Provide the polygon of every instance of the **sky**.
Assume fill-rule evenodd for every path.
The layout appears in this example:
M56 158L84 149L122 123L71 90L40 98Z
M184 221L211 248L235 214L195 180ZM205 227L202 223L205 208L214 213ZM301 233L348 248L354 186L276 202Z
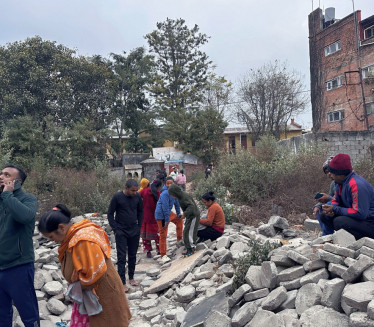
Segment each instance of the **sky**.
M312 9L334 7L336 11L335 18L342 18L350 14L353 10L361 10L362 20L374 14L374 0L206 0L0 0L0 45L4 46L10 42L21 41L39 34L44 40L54 41L76 50L79 55L89 56L97 54L107 57L112 53L128 52L138 46L147 46L144 36L156 29L156 23L169 19L183 18L189 27L198 25L201 32L211 37L203 49L216 66L216 73L235 83L249 71L276 59L282 62L287 62L289 68L301 74L305 92L309 90L308 15ZM305 128L312 127L312 118L310 104L303 113L293 118Z

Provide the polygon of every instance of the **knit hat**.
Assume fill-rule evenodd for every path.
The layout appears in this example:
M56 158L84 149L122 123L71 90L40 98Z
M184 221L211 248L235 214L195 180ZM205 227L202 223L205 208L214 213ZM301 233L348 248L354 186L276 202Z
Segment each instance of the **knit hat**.
M323 171L325 174L328 170L329 165L330 161L334 158L334 156L330 156L324 163L322 169L323 167Z
M350 156L348 154L338 153L330 162L328 168L330 172L336 175L347 175L351 173L353 169L352 168Z

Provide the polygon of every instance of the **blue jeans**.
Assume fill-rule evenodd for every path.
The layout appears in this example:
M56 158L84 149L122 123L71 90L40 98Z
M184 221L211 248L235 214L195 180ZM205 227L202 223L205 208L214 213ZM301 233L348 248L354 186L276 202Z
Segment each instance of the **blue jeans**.
M333 229L332 225L328 224L326 224L326 220L327 220L330 218L326 216L322 221L321 216L325 216L323 213L317 212L316 216L318 221L319 221L320 226L322 231L322 235L324 236L329 234L333 234L334 233L334 229ZM333 219L331 216L331 220Z
M22 265L9 268L4 270L0 270L0 327L11 327L13 314L12 301L17 309L25 327L40 327L38 304L34 287L34 263L28 263Z

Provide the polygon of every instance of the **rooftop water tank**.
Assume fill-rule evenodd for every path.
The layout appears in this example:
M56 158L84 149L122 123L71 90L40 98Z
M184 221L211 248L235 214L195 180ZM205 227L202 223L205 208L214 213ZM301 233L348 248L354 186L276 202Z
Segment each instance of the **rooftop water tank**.
M330 7L325 9L325 22L329 22L334 20L335 18L335 9L334 7Z

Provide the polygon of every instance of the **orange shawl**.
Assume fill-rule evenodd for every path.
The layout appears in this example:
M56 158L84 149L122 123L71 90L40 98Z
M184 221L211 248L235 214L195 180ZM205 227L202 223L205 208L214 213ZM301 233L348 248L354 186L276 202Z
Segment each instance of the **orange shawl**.
M110 258L110 242L105 232L101 227L84 218L81 222L73 224L69 229L63 241L58 250L59 261L62 262L65 252L68 251L72 253L72 258L75 270L73 274L77 277L71 279L79 279L83 285L90 285L94 283L105 273L107 268L105 262L105 258Z

